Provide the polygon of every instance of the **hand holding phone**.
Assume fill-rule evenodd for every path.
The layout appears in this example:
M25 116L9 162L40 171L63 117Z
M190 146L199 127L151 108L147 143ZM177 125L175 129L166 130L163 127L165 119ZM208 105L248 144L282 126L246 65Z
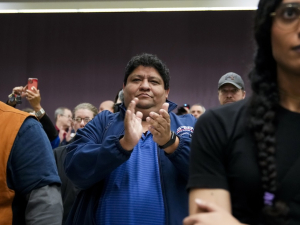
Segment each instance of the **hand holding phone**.
M32 91L32 87L34 86L37 90L38 84L38 79L36 78L28 78L28 82L27 89L31 91Z

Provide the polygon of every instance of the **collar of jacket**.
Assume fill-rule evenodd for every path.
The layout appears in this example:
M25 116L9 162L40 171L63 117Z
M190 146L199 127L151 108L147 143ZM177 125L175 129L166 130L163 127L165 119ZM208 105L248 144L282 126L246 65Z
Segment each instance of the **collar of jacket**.
M169 103L168 113L169 113L174 110L177 106L177 104L171 101L170 102L167 98L166 102ZM120 111L124 114L125 114L126 108L123 102L120 106Z

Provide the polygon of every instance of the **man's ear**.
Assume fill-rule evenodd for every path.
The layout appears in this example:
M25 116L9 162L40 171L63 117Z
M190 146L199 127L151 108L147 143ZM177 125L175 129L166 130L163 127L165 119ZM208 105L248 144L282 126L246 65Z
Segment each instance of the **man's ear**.
M123 92L124 90L125 84L123 82Z
M243 100L246 96L246 91L244 91L243 96Z
M166 99L168 99L169 91L170 93L170 88L166 90L165 91L166 95Z

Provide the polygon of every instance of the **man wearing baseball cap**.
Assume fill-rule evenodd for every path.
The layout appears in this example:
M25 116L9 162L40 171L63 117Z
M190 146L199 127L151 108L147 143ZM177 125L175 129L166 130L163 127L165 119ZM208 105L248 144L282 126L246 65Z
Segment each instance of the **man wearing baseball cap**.
M238 101L244 99L246 95L246 91L244 89L244 83L242 79L238 74L231 72L229 72L222 76L219 81L218 86L218 95L219 101L221 105Z

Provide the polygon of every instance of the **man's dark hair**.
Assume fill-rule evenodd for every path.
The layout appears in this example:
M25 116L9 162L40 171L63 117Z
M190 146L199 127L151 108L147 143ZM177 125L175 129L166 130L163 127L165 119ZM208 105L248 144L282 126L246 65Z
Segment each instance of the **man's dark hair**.
M287 223L288 206L282 201L278 200L278 196L276 196L278 190L277 175L277 167L275 162L276 140L275 134L277 127L277 123L276 119L277 115L277 111L279 104L279 94L278 89L276 63L272 53L271 36L272 19L270 15L280 4L283 0L260 0L256 13L254 31L257 48L254 61L254 67L249 75L253 92L250 102L249 113L249 126L255 142L258 154L258 162L260 167L262 188L264 193L270 193L276 195L272 205L264 204L263 212L265 219L265 224L280 225Z
M125 69L125 75L123 83L124 83L125 87L127 82L128 77L138 66L151 67L155 68L158 72L162 78L164 82L164 88L165 90L169 89L170 76L169 75L169 70L163 62L155 55L150 54L146 53L143 53L143 54L135 56L129 61Z

